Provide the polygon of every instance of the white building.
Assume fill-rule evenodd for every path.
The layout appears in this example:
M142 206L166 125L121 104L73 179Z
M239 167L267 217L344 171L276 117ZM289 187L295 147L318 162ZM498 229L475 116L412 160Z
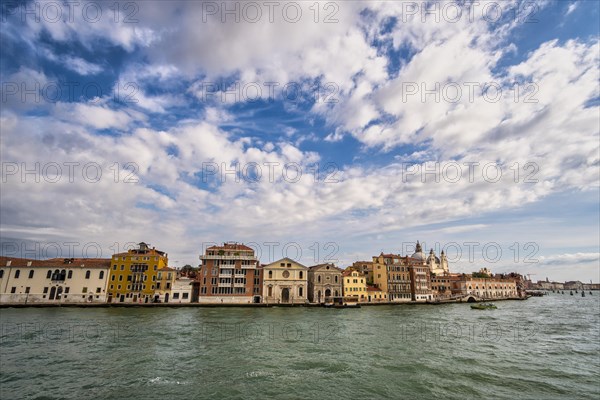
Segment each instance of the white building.
M186 277L182 277L175 280L172 287L171 292L171 303L190 303L192 297L193 279Z
M101 303L106 302L106 292L111 259L76 259L72 258L62 259L36 260L8 257L0 257L0 303Z
M284 258L264 266L263 271L263 302L270 304L286 303L289 304L303 304L307 302L308 288L308 274L309 268L288 258Z

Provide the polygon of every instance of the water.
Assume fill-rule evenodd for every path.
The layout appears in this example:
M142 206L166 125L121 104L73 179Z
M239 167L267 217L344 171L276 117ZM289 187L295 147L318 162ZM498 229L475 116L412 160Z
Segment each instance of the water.
M473 310L466 304L364 307L360 309L282 308L261 309L237 308L103 308L1 309L0 314L2 325L0 351L0 399L155 399L254 398L271 399L358 398L535 399L599 399L600 392L600 293L584 297L554 294L525 301L498 302L498 310Z

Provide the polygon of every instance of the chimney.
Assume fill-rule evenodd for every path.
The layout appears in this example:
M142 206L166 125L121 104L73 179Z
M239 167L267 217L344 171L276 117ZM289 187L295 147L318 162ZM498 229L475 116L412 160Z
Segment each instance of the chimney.
M32 263L32 261L28 261L27 263L27 267L31 267Z
M9 267L11 266L12 260L8 260L6 263L6 266Z

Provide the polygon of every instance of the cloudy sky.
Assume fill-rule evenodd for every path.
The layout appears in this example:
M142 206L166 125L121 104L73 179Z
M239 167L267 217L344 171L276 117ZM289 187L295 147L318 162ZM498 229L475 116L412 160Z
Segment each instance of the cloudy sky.
M3 3L0 42L2 191L0 195L2 254L25 257L107 255L143 240L169 253L171 266L197 265L200 252L207 244L228 241L246 242L257 249L264 263L289 255L308 265L334 260L341 267L383 252L410 254L417 239L438 252L446 248L453 271L468 272L485 266L496 272L518 271L539 279L599 281L600 179L599 2L591 1L365 2L209 2L194 1L80 2L70 6L57 2Z

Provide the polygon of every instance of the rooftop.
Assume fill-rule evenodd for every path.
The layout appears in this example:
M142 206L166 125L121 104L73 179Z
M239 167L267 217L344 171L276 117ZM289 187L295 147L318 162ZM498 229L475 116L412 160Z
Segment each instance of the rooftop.
M63 268L68 267L72 268L76 267L95 268L110 268L111 259L95 258L55 258L43 260L39 260L13 257L0 256L0 267L15 267L19 268L24 267L28 267Z

